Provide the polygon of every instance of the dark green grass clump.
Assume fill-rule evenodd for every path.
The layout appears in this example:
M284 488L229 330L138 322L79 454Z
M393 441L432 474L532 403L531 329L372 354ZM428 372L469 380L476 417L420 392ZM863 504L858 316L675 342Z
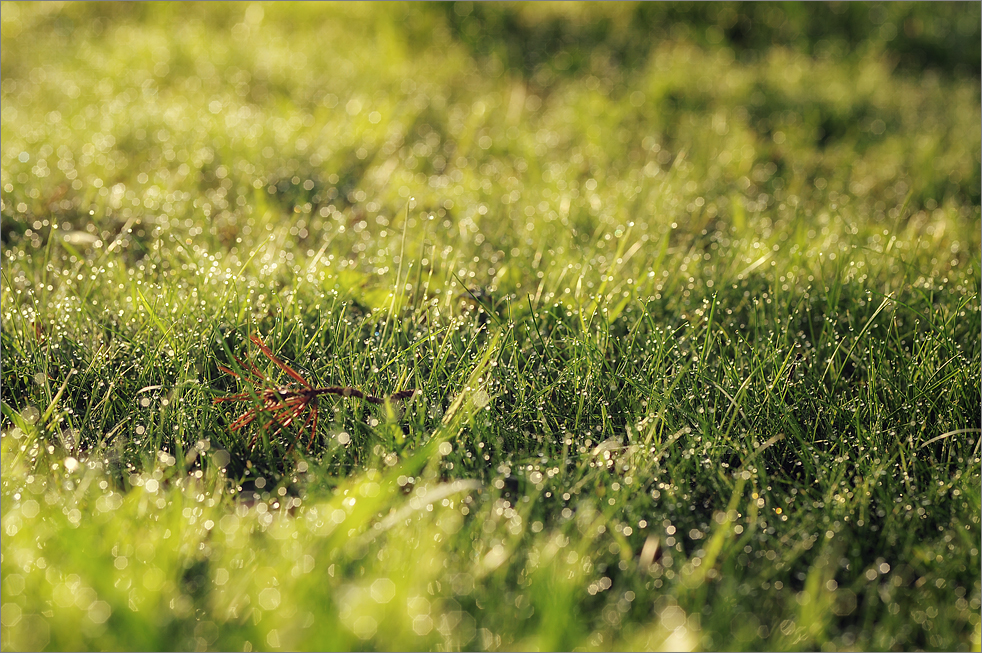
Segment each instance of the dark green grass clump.
M2 644L11 649L885 649L964 649L978 644L980 597L980 248L978 80L908 56L896 71L879 7L874 38L802 51L732 43L704 25L701 13L639 55L631 38L581 32L573 12L552 51L519 52L530 43L471 39L466 25L518 21L532 34L556 24L555 9L385 6L191 6L179 17L170 6L11 5L3 10L2 238L3 472ZM320 395L317 431L235 424L271 388L296 382L250 342L255 335L313 386L350 387L374 397L413 396L376 405L353 396ZM626 9L566 8L603 13L616 25ZM269 382L246 383L250 364ZM215 402L244 391L255 401Z

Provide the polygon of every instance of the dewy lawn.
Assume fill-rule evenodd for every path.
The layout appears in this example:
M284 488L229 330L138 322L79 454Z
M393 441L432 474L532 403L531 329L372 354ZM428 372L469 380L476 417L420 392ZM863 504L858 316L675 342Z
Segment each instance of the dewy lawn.
M2 428L0 642L5 650L247 650L978 649L980 633L980 121L978 59L959 60L965 42L978 48L979 5L755 5L211 4L4 3L2 7Z

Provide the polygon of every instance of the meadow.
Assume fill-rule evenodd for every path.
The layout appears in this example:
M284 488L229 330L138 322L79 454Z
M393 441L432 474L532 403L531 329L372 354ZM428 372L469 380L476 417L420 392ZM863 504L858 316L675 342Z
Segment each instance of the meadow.
M2 421L0 647L10 650L980 650L982 416L980 8L977 3L683 4L454 3L3 3L0 9L0 144ZM300 402L301 381L341 391Z

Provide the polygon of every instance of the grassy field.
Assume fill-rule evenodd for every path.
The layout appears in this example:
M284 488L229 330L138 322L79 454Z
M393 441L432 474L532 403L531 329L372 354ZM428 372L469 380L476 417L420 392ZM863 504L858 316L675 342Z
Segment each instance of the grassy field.
M601 650L624 649L963 650L980 647L980 374L980 135L979 4L640 5L4 3L2 7L2 172L2 530L0 642L4 650ZM237 418L294 380L249 340L255 336L314 386L349 386L379 397L414 390L412 398L372 404L354 396L322 395L316 431L303 414L280 430L263 414L241 428Z

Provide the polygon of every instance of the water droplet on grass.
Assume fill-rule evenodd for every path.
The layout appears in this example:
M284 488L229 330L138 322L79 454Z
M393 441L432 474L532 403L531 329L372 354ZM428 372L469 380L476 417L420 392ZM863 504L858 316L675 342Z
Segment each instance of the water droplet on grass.
M36 423L40 416L40 411L36 407L32 406L28 406L21 410L21 415L25 421L31 424Z

